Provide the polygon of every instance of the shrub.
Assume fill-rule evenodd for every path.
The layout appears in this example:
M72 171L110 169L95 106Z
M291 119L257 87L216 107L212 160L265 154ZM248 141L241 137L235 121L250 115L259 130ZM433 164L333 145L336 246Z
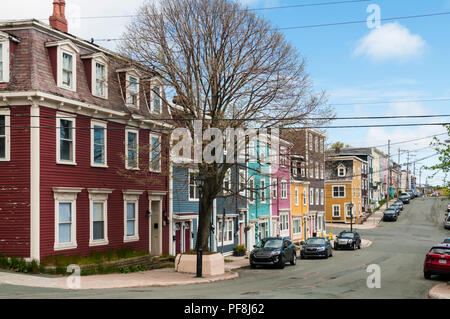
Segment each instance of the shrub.
M246 245L236 245L233 250L234 250L234 255L237 256L244 256L247 250L245 246Z

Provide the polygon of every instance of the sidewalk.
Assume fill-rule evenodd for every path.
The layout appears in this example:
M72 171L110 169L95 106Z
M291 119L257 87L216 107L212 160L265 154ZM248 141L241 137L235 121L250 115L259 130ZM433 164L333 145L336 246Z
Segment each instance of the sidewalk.
M386 204L384 204L377 212L373 213L372 214L363 224L353 224L352 228L357 229L372 229L377 227L381 221L383 217L383 214L386 209ZM336 228L340 229L341 228L350 228L349 224L339 223L333 223L332 225L333 229ZM389 205L393 204L397 199L394 199L389 202ZM326 227L331 227L331 223L326 222Z
M448 283L439 284L433 287L429 292L429 298L436 299L450 299L450 282Z
M76 277L72 275L67 277L59 276L31 275L5 271L0 271L0 284L16 285L34 287L65 289L106 289L119 288L158 287L177 286L207 283L238 278L239 274L233 270L235 270L249 265L249 261L243 257L234 257L230 256L224 258L233 260L233 262L225 263L225 273L221 275L200 278L196 278L195 274L181 273L176 272L173 268L166 268L126 274L111 274L84 276Z

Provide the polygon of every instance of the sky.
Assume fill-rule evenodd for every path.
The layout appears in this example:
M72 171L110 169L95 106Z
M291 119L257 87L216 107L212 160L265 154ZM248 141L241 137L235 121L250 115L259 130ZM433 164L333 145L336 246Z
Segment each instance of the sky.
M283 30L287 40L295 47L306 61L306 70L312 80L317 91L326 90L328 103L334 106L337 117L448 114L450 101L422 101L437 99L450 98L449 70L450 42L447 37L450 26L450 15L383 21L378 25L363 23ZM419 0L378 0L359 2L254 11L271 21L275 28L316 25L352 21L365 21L374 13L379 12L381 19L444 12L450 12L450 0L423 1ZM132 18L117 17L104 19L86 17L134 15L144 0L95 0L66 0L70 33L86 39L119 38ZM393 127L334 129L327 129L328 143L340 141L355 147L377 146L386 153L388 140L395 143L447 132L442 126L419 126L415 127ZM48 23L48 18L52 12L52 0L2 0L1 20L36 18ZM390 148L396 162L399 148L401 152L400 163L407 163L406 150L410 150L410 160L418 160L436 153L429 145L431 138L413 142L394 145ZM449 122L449 117L426 119L350 120L336 120L331 125L392 124ZM303 4L313 4L338 1L332 0L238 0L250 8L262 8ZM443 174L439 173L434 178L431 171L422 170L422 184L428 178L428 182L434 185L442 183ZM436 157L416 163L417 176L421 165L431 165L438 161ZM116 41L96 43L110 49L115 49ZM390 102L381 104L366 104L369 102Z

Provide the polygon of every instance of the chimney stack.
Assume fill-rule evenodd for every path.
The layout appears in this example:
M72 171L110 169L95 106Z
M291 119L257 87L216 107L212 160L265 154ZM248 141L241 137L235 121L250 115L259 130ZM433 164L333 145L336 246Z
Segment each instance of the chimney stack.
M67 33L68 31L68 23L65 16L65 0L54 0L53 3L53 15L49 18L50 26L59 30Z

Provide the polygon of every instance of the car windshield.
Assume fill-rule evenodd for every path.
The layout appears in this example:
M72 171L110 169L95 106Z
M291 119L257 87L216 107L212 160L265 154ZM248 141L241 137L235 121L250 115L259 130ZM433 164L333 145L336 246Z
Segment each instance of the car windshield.
M430 253L442 255L450 255L450 246L449 248L441 247L435 247L431 249Z
M349 233L342 233L337 237L344 238L354 238L354 233L347 232Z
M446 238L443 242L444 243L450 243L450 238Z
M282 239L270 238L272 239L264 239L260 241L257 245L258 248L281 248L282 246Z
M450 214L447 218L447 221L450 222Z
M388 209L384 211L386 212L384 213L394 213L395 212L394 209Z
M326 240L323 238L311 238L306 240L306 245L313 245L317 244L322 245L326 243Z

